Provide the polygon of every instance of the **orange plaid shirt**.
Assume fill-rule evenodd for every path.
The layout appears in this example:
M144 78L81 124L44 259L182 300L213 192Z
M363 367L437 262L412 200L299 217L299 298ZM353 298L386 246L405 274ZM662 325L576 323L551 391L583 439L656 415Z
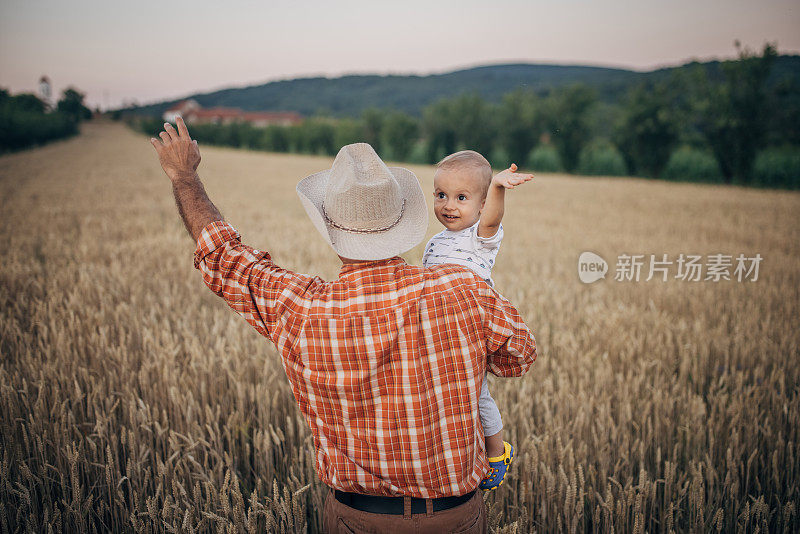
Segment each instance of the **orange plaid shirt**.
M257 330L275 344L296 399L314 437L317 476L327 485L344 491L380 495L404 495L427 498L466 494L476 488L488 469L478 409L478 400L485 369L499 376L521 376L536 359L535 339L513 306L470 271L457 265L440 265L427 269L408 265L401 257L343 265L338 279L330 282L277 267L267 253L241 244L238 232L226 222L218 221L205 226L198 240L194 261L208 287Z

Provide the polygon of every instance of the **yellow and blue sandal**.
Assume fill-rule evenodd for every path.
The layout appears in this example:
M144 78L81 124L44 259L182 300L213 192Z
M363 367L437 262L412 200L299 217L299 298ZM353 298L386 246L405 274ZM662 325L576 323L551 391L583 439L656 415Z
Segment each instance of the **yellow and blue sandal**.
M503 482L507 473L508 467L513 460L514 452L513 446L504 441L504 453L500 456L487 458L489 465L489 470L486 476L480 483L479 488L483 490L493 490L499 487Z

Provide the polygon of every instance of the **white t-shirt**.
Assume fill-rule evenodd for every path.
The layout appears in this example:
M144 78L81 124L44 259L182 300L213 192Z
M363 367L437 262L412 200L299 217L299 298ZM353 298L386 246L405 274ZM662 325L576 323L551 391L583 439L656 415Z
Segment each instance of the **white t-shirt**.
M472 226L459 231L445 230L433 236L427 244L423 258L423 266L428 267L432 265L448 263L461 265L471 269L493 287L494 283L491 277L491 272L503 235L503 228L501 223L495 235L487 238L477 236L478 221Z

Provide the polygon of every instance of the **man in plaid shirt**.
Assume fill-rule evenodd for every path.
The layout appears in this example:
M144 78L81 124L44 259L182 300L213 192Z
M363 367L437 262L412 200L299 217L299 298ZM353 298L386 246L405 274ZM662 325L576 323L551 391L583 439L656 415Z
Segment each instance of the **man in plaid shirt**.
M208 287L277 347L296 400L313 434L318 477L333 490L325 503L324 522L327 531L428 532L485 532L487 527L482 495L475 490L488 469L477 403L485 369L499 376L522 376L536 359L536 342L514 307L468 269L455 265L441 265L427 269L406 264L399 254L421 242L427 227L427 208L417 179L409 170L386 167L368 144L343 146L331 169L306 177L298 186L298 193L313 223L344 262L338 278L332 282L280 268L267 253L242 244L236 230L227 224L207 196L196 172L201 156L180 116L177 131L169 123L152 143L171 182L179 211L197 246L193 260Z

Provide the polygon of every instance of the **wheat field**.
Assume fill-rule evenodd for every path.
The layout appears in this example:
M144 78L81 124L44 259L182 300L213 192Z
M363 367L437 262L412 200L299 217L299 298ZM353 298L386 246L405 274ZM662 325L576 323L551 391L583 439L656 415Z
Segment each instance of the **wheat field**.
M539 358L523 379L494 379L490 386L504 419L506 437L518 451L506 484L486 497L492 532L798 532L800 507L800 359L800 194L642 180L543 175L507 195L504 242L493 273L497 289L517 306L537 339ZM296 405L275 349L206 288L192 264L193 245L176 212L169 185L148 139L115 122L92 122L76 138L0 158L0 198L3 245L0 275L0 529L4 532L318 532L325 488L315 476L311 437ZM278 265L332 280L341 264L307 219L293 188L300 178L330 166L331 158L243 151L201 146L200 174L212 199L249 245L269 250ZM680 280L614 281L614 264L620 254L717 255L763 256L757 281L690 281ZM582 251L594 251L610 263L608 278L589 285L578 280L577 259ZM432 167L411 166L427 192L432 190ZM423 244L403 256L419 265ZM441 230L432 214L428 237Z

